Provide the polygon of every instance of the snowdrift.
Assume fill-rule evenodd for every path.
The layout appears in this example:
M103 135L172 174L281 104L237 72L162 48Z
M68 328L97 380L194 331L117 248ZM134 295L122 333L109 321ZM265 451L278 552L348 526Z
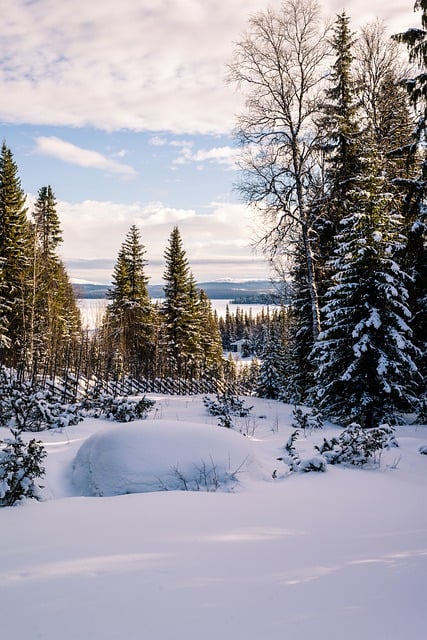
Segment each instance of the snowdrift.
M168 421L145 420L117 426L95 434L88 438L78 451L73 466L72 481L79 494L86 496L109 496L167 490L198 490L213 491L221 489L229 491L235 487L242 473L256 473L257 468L250 440L231 430L199 423L186 424Z

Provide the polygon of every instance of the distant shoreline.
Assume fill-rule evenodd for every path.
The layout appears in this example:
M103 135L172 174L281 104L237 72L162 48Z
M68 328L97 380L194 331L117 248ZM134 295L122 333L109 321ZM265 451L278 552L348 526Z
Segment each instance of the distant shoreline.
M271 304L275 305L280 304L281 298L278 291L278 287L268 280L253 280L255 281L235 282L206 282L198 283L198 288L204 290L209 299L214 299L229 300L235 304L261 304L266 305ZM77 283L72 286L78 299L101 299L106 297L107 292L112 286L87 283L82 284ZM148 285L148 291L151 298L164 298L164 285Z

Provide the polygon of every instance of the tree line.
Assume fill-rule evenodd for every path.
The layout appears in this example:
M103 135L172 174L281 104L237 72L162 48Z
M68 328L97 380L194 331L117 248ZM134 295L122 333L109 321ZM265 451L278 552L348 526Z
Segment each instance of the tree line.
M75 358L75 350L81 338L80 316L70 281L63 263L56 253L62 239L62 233L57 213L55 196L50 186L40 188L31 213L26 206L26 199L11 150L3 142L0 154L0 363L6 367L36 375L41 371L52 374L70 365Z
M198 289L187 259L178 227L173 228L165 254L165 300L163 304L154 304L148 296L145 251L138 228L132 225L123 241L116 260L106 311L94 333L82 328L79 309L68 274L56 251L63 239L54 192L50 186L40 188L32 211L28 210L13 154L4 141L0 159L0 364L22 376L40 383L60 376L94 376L102 380L130 378L168 378L199 379L203 377L221 377L223 373L221 338L217 320L205 292Z

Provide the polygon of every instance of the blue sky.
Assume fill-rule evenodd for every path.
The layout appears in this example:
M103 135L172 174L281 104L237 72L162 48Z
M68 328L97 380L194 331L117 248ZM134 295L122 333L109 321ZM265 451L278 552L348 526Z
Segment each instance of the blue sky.
M139 0L13 0L0 0L4 5L0 38L0 118L1 136L13 152L30 207L39 188L50 183L55 192L64 235L61 252L72 278L109 283L114 262L127 230L133 223L139 225L148 263L146 269L152 283L160 283L164 265L163 255L172 227L177 224L196 280L269 278L269 270L263 257L252 249L259 222L241 200L235 188L238 178L235 161L237 150L231 132L242 98L225 80L226 66L251 14L268 6L279 6L279 0ZM379 17L387 21L391 33L420 25L420 13L413 14L411 0L360 0L347 8L354 28ZM324 0L324 15L333 17L344 8L340 0Z

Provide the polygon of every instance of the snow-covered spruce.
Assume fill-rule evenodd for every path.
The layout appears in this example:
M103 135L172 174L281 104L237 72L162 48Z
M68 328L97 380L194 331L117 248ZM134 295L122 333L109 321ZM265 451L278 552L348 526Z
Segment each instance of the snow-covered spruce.
M377 426L382 422L396 422L398 412L416 406L416 388L419 378L415 362L416 350L411 340L411 313L408 306L408 276L402 271L396 256L405 247L405 239L400 233L403 221L393 208L393 196L387 192L379 172L377 156L368 150L365 175L360 177L356 183L349 203L350 213L342 222L342 230L337 239L335 256L329 264L333 274L333 281L326 294L326 304L323 309L324 323L312 355L317 366L316 385L311 399L329 419L346 424L356 421L365 427Z
M256 395L260 397L272 399L280 399L283 395L283 388L285 355L279 328L280 327L272 325L267 331L263 348L261 352L261 361L257 387Z
M104 418L121 422L130 422L136 420L145 419L154 406L155 401L150 399L145 396L141 398L135 399L124 396L115 397L108 394L101 393L95 398L87 398L82 403L82 407L86 415L98 418Z
M224 392L226 393L216 395L216 401L207 396L203 397L203 402L207 410L210 415L218 417L218 424L223 427L232 428L233 424L233 417L247 417L253 407L248 407L244 405L244 401L230 392Z
M299 430L303 430L305 436L310 433L314 430L321 429L323 428L323 418L321 413L315 408L310 411L304 411L299 407L294 407L293 413L294 420L292 426Z
M0 383L2 390L0 401L0 426L17 429L21 431L41 431L47 429L61 428L76 424L83 419L81 415L77 404L71 404L58 401L48 389L39 389L27 381L21 381L8 377L2 370Z
M36 483L36 479L44 477L45 470L41 463L47 454L41 443L32 438L27 444L23 441L19 430L10 429L12 437L0 441L0 506L11 506L25 498L32 498L39 499L39 487Z
M369 463L378 463L382 450L398 447L393 427L385 424L378 427L369 429L363 428L355 422L346 428L337 438L328 439L324 438L322 445L314 447L329 464L339 464L343 463L355 466L363 466Z
M295 446L295 442L299 434L299 430L295 429L291 434L284 448L284 453L281 457L277 458L278 461L282 461L288 466L290 473L303 472L325 472L327 467L327 459L321 455L316 455L306 459L301 459L300 455ZM273 477L277 477L277 470L273 473Z

